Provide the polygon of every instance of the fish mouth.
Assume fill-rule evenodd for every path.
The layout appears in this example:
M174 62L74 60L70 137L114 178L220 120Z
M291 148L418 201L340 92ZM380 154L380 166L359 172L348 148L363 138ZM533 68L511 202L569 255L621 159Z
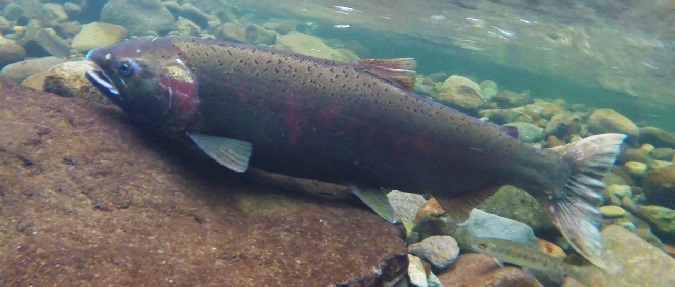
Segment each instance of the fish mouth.
M122 101L119 91L115 86L112 81L103 71L97 70L86 70L85 74L88 80L96 87L101 91L109 98L114 101L118 102Z

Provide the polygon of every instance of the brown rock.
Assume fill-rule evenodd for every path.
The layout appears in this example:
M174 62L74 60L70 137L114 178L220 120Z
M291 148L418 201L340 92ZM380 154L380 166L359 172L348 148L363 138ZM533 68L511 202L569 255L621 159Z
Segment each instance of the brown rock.
M35 91L7 82L0 82L0 211L0 286L66 286L81 285L154 286L167 285L190 286L324 286L367 275L380 266L379 258L406 252L398 229L362 207L345 202L295 196L277 189L245 181L208 160L192 156L134 127L118 109L73 98L63 98Z
M493 258L483 254L473 253L460 255L448 271L437 276L444 286L483 287L483 286L500 287L516 287L543 286L535 278L527 274L523 269L513 266L500 267Z
M675 134L671 133L659 128L653 127L644 127L640 129L640 143L648 143L658 148L659 147L675 148Z
M415 217L415 222L417 223L423 218L429 215L441 214L445 211L443 209L435 198L431 198L422 205L418 210Z
M646 196L649 202L670 208L675 208L675 165L649 171L643 180L643 188Z
M566 255L562 249L558 246L550 242L543 239L537 238L537 246L540 251L557 258L563 259L567 256Z
M99 69L96 64L88 60L80 61L68 62L57 65L50 68L46 71L43 86L44 91L67 97L75 97L85 99L91 101L107 101L104 95L95 87L89 81L85 76L85 71L93 69Z
M606 109L599 109L591 114L588 120L588 128L590 132L595 134L608 133L623 133L633 138L637 138L640 132L638 127L629 119L614 110L604 108Z

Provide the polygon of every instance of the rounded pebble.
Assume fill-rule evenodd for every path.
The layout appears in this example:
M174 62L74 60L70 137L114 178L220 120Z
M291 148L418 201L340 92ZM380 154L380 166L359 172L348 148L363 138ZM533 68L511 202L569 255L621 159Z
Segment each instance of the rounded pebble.
M419 243L411 244L408 248L409 253L419 257L429 262L435 270L443 270L449 267L456 259L459 254L459 248L454 238L446 235L440 236L431 236L422 240Z
M620 218L624 216L626 212L624 209L618 206L614 205L608 205L606 206L601 206L599 209L602 214L604 218L611 219L616 218Z
M640 178L642 177L646 174L648 167L646 164L639 162L631 161L624 163L624 169L629 175Z

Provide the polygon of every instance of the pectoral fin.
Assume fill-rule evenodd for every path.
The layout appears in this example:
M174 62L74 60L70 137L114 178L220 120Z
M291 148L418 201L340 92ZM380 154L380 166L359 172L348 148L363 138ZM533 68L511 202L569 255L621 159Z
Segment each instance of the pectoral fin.
M395 217L393 208L389 201L387 195L388 191L381 189L363 189L355 186L351 186L352 192L364 203L369 207L377 214L386 220L391 223L397 223L398 221Z
M252 147L251 143L239 140L229 138L213 136L197 133L188 133L188 135L197 145L204 152L220 164L236 172L245 172L248 166L252 151Z

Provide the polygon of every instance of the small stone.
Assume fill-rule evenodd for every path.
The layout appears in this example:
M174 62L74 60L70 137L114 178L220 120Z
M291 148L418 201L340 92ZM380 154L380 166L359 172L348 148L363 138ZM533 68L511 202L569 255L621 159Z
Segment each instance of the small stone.
M431 263L433 270L443 270L449 267L455 260L459 254L459 248L454 238L450 236L430 236L417 243L408 246L409 253L414 255Z
M635 178L642 178L646 173L648 169L648 167L645 163L631 161L624 164L624 169L627 173Z
M416 194L402 192L397 190L394 190L387 194L389 201L394 211L394 215L396 219L401 221L406 229L407 234L409 234L414 226L415 222L415 218L418 210L426 201L423 196Z
M512 126L517 128L518 132L518 139L526 143L531 143L540 141L544 135L543 129L534 124L525 122L516 122L512 123L509 123L504 126Z
M647 152L651 152L656 148L653 145L649 144L645 144L647 143L640 145L640 149L645 151Z
M547 138L547 144L549 148L565 145L565 143L564 141L559 139L555 136L553 135L549 135Z
M639 129L640 135L639 139L641 143L647 143L651 144L656 147L660 147L675 148L675 134L670 133L662 129L654 127L643 127Z
M625 219L626 220L620 220L615 222L614 224L615 224L633 232L635 232L637 229L637 225L629 220Z
M427 276L421 259L413 255L408 254L408 259L409 263L408 268L408 277L412 286L417 287L428 287Z
M110 45L118 42L124 39L127 34L127 30L122 26L107 23L93 22L82 26L81 30L74 38L72 44L72 49L82 53L85 53L94 48Z
M557 258L564 259L566 256L565 252L558 246L550 242L543 239L537 238L537 248L542 252Z
M481 94L482 96L486 101L490 101L496 94L498 90L497 89L497 85L494 81L488 80L484 80L486 81L481 82L479 86L480 86Z
M589 132L596 134L609 133L621 133L626 134L633 138L637 138L640 133L639 129L632 121L621 114L611 109L598 109L589 116L588 123Z
M623 217L626 213L624 209L619 206L613 205L609 205L605 206L601 206L599 209L602 214L603 217L607 219L614 219Z
M625 208L631 211L634 211L637 207L637 206L630 197L623 197L621 200L620 204Z
M624 148L618 158L617 162L622 164L631 161L641 162L647 164L648 164L653 160L650 156L648 152L641 149L628 148Z
M82 7L79 5L72 2L65 2L63 6L65 11L70 15L80 14L82 11Z
M619 198L630 197L632 197L632 190L631 186L627 185L621 185L613 184L606 187L609 194L613 194Z
M419 222L421 219L427 216L436 214L440 214L444 212L445 212L438 202L435 198L430 199L420 206L415 216L415 223Z

